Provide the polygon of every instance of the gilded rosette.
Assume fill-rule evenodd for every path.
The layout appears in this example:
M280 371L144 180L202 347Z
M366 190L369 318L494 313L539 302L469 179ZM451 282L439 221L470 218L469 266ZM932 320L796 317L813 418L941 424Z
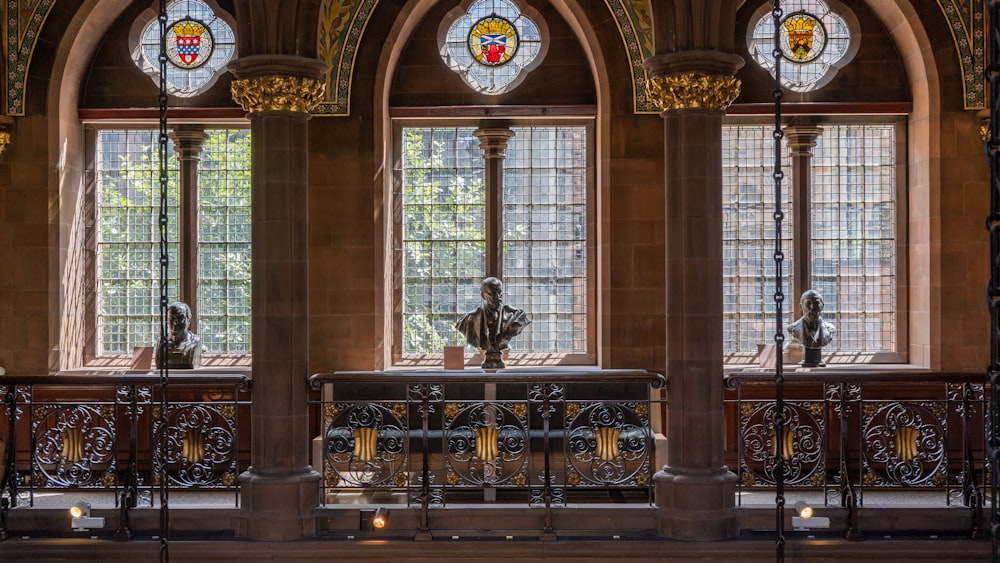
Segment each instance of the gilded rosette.
M319 80L306 77L272 75L234 80L231 85L232 98L246 111L252 113L267 111L287 111L308 113L323 100L326 84Z
M648 97L664 111L693 108L724 110L736 99L740 92L742 82L731 76L690 72L650 78L646 81Z

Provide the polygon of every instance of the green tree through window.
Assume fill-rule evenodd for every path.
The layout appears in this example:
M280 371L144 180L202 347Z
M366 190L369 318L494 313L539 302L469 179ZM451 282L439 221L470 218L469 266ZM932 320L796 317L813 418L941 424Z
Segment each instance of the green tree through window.
M208 354L250 353L250 132L244 129L210 129L202 151L197 188L178 184L178 162L171 143L168 147L168 296L178 299L178 264L180 252L198 252L198 330ZM159 174L156 155L156 131L140 130L101 130L96 133L95 278L96 284L95 355L131 354L133 347L153 345L159 333ZM189 198L198 198L199 233L197 241L180 241L178 223L180 207Z

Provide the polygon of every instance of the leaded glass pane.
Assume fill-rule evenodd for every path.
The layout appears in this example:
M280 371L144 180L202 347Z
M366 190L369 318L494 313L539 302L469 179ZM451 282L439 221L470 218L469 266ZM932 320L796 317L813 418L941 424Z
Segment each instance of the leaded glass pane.
M896 227L895 130L892 125L827 125L818 139L813 158L812 196L813 286L825 299L824 317L837 327L837 335L829 351L876 353L896 350L896 336L893 315L896 309L896 288L895 231Z
M153 346L159 333L160 236L158 222L160 210L159 164L157 157L157 132L146 130L107 130L98 132L95 170L96 174L96 234L97 354L130 354L134 346ZM178 210L177 160L169 143L169 178L167 194L168 238L168 292L177 295Z
M199 227L198 253L199 259L198 332L208 353L250 353L251 333L251 220L251 194L250 131L245 129L208 130L208 138L204 144L199 167L198 191Z
M586 353L587 304L586 253L587 136L585 127L535 127L513 129L515 134L508 144L505 160L503 198L505 300L526 311L533 321L511 345L518 351L557 353Z
M446 345L463 345L461 334L452 327L461 309L479 301L479 285L485 270L485 204L484 167L479 141L473 134L474 128L406 128L402 130L401 169L403 308L403 352L424 354L438 352Z
M757 353L757 345L772 342L777 328L773 295L776 287L774 257L774 183L773 179L774 151L773 128L764 126L725 126L723 132L723 349L728 357L740 356L746 358ZM783 269L786 294L791 286L792 256L791 237L794 219L791 214L790 190L787 185L781 206L786 212L782 235L782 244L785 255ZM789 162L787 148L783 148L783 162Z
M586 353L587 308L586 251L588 145L585 127L516 127L506 150L503 179L503 276L506 301L527 311L534 322L510 344L517 353ZM442 346L465 344L453 325L458 316L481 303L480 284L486 273L484 158L473 128L403 128L400 160L403 297L403 354L439 353Z

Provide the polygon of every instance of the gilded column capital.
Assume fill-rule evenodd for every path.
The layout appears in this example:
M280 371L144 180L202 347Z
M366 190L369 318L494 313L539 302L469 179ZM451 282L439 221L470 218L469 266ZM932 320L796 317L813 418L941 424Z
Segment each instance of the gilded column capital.
M4 153L7 147L12 142L12 136L10 130L14 123L14 119L9 116L4 115L0 115L0 156Z
M308 113L323 100L326 85L324 81L314 78L308 77L277 75L265 75L234 79L231 85L232 98L249 113L268 111L286 111Z
M648 78L646 82L648 98L664 111L692 108L714 109L724 111L740 94L741 83L736 77L720 74L712 74L700 72L685 72Z

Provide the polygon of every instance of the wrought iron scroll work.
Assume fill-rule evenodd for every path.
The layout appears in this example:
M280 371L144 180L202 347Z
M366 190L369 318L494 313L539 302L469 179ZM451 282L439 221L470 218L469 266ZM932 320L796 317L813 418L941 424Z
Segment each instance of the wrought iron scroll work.
M1000 498L997 491L1000 484L1000 1L990 0L988 4L990 43L990 62L986 72L989 85L990 107L990 120L986 140L986 152L990 165L990 212L986 223L990 240L990 279L987 291L987 298L990 315L990 363L987 372L990 381L991 393L988 428L988 442L987 447L991 470L990 494L991 498L991 517L992 561L1000 561Z
M123 402L128 405L128 410L130 430L127 470L120 499L120 520L119 527L116 531L114 538L118 540L126 540L131 539L130 521L130 510L138 505L138 490L139 482L137 460L137 445L139 409L138 404L138 391L136 385L130 385L116 390L116 402Z
M4 389L4 401L8 423L8 428L6 450L3 462L3 474L0 480L0 541L6 540L8 536L7 529L7 513L9 509L17 505L16 445L16 425L18 416L17 405L17 390L15 385L8 385Z

